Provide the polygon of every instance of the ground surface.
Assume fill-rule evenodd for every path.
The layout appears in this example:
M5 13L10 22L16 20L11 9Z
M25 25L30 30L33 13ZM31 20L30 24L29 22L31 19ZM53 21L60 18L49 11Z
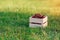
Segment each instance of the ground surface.
M57 0L54 1L52 2L53 4L51 5L51 1L48 0L48 1L46 0L46 1L43 0L43 1L40 0L40 1L38 0L38 1L34 1L34 0L33 1L30 1L30 0L28 1L28 0L22 1L23 0L19 1L19 0L13 0L14 1L10 0L8 1L8 0L6 0L4 1L4 0L2 0L2 1L0 0L0 40L60 40L60 13L59 10L60 10L59 5L57 5L56 1L58 2ZM43 28L29 28L29 17L32 16L34 13L36 13L36 12L40 12L40 13L48 16L48 26L46 28L43 29ZM56 5L54 5L54 3L56 3ZM53 7L52 5L54 5ZM55 2L53 3L53 2ZM47 4L45 5L45 4ZM50 8L52 8L50 9ZM49 3L49 4L48 4ZM59 3L58 3L59 4Z
M10 12L0 12L0 40L60 40L60 19L57 17L55 17L51 15L49 16L48 14L49 19L49 21L48 19L49 25L47 26L48 27L43 29L39 28L29 28L29 18L32 14L33 16L33 14L28 13L30 14L24 13ZM51 17L53 18L50 18Z

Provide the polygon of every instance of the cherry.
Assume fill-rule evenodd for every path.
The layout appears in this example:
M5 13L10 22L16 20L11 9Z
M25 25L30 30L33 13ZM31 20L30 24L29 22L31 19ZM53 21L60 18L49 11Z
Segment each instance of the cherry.
M40 14L35 14L35 15L31 17L33 18L45 18L45 16Z
M44 14L42 17L43 18L45 18Z

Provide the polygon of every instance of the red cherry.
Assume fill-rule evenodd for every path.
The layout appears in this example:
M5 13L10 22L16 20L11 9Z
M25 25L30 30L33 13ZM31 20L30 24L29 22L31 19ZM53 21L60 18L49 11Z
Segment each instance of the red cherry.
M35 14L36 17L39 18L43 15L37 14Z
M35 15L31 17L33 18L45 18L45 16L40 14L35 14Z

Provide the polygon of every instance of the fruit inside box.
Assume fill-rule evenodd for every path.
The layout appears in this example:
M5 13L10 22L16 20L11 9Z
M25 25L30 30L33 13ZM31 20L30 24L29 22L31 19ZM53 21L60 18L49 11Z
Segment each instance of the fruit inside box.
M31 17L33 18L41 18L39 19L45 18L45 15L37 14L36 14Z
M30 21L29 26L32 27L38 27L36 26L42 27L43 25L43 27L47 26L47 16L43 15L42 15L39 13L35 14L31 17L33 18L30 17L30 19L29 23ZM37 20L37 18L38 18L38 19Z

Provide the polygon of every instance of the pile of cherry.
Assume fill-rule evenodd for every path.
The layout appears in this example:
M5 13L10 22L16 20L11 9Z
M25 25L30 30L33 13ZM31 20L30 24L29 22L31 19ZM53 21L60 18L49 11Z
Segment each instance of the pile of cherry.
M45 16L40 14L36 14L31 17L33 18L41 18L39 19L45 18Z

